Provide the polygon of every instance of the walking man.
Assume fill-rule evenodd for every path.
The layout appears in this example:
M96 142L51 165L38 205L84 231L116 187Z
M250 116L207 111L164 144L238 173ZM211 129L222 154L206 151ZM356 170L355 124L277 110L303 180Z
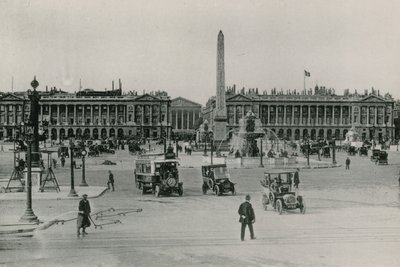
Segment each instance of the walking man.
M240 216L239 221L241 224L241 240L244 241L245 231L246 226L247 224L250 231L250 233L251 239L255 239L253 227L253 223L255 223L255 216L254 211L250 202L251 197L249 196L251 195L246 195L245 199L246 201L241 204L239 208L238 212Z
M85 230L85 229L91 225L89 217L90 215L91 210L89 201L87 199L87 194L83 194L82 196L82 200L80 200L78 209L79 209L77 221L77 235L79 238L80 232L80 228L82 228L82 235L86 235L87 234Z
M114 185L114 176L112 172L111 171L110 169L109 172L109 179L107 183L108 188L110 191L110 183L112 187L112 191L113 191L115 190Z
M349 170L350 162L351 162L348 156L345 162L346 166L346 170Z
M294 186L297 190L298 188L298 186L300 182L299 177L299 170L297 167L297 170L294 174L294 178L293 183L294 181Z

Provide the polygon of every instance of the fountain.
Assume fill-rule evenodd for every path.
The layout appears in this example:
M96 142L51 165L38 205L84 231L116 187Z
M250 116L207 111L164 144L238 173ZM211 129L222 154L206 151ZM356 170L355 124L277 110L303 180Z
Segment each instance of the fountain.
M249 111L244 118L239 119L239 131L233 135L230 146L230 151L238 155L242 156L255 157L259 155L259 149L257 143L257 139L265 136L265 132L261 127L260 119L256 118L255 114L253 112Z

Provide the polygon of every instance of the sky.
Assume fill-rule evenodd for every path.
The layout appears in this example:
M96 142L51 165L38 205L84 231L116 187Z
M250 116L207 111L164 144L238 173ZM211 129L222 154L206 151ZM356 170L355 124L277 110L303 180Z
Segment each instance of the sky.
M204 105L210 96L215 95L216 87L216 70L217 36L220 29L225 35L225 77L227 87L236 83L236 88L257 88L261 91L273 89L303 89L305 69L311 74L306 80L307 87L313 87L317 84L335 89L338 95L348 88L360 92L373 87L383 93L390 92L396 99L400 98L400 1L341 0L333 1L318 0L218 1L194 1L172 0L167 1L139 0L95 0L22 1L0 0L0 91L5 92L11 91L13 81L14 91L27 90L34 75L40 83L39 90L53 86L71 92L78 91L80 78L83 87L98 90L111 89L112 80L122 79L123 91L135 90L139 93L165 89L172 98L180 96Z

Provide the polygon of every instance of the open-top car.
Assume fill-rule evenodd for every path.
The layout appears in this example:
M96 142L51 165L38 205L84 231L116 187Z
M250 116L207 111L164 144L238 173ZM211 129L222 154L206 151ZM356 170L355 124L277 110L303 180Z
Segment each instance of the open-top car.
M388 162L388 153L385 151L379 151L378 159L377 159L376 163L379 164L386 164L387 166Z
M379 159L379 155L380 151L379 149L374 149L372 150L371 161L375 161L375 162Z
M264 187L264 192L262 202L264 209L267 210L267 205L270 204L280 215L285 210L292 210L298 208L303 215L306 209L305 203L303 197L297 194L292 187L292 182L294 179L295 173L299 171L295 169L273 169L264 172L264 178L260 181L262 186Z
M357 152L357 148L355 146L351 146L349 147L348 148L348 152L347 150L348 155L354 156Z
M368 148L364 146L363 146L359 148L359 155L362 156L368 156Z
M322 154L324 158L329 158L331 157L330 148L329 146L324 146L322 150Z
M202 173L203 181L202 190L203 194L206 194L208 190L211 190L218 196L225 193L232 193L232 196L236 194L235 188L235 184L230 181L230 175L227 168L226 164L214 164L212 165L206 165L202 166Z
M162 194L169 194L176 193L181 197L183 193L183 183L179 179L178 166L180 162L176 159L166 159L164 154L156 155L147 154L140 157L135 161L135 172L134 172L136 187L141 190L143 194L150 192L154 193L157 198Z

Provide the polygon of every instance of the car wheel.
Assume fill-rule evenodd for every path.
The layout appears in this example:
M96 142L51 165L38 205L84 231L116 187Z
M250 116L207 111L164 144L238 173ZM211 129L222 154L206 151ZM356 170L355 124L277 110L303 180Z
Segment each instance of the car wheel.
M184 195L183 194L183 188L181 185L178 190L179 197L180 196Z
M232 195L236 195L236 191L234 185L232 188Z
M306 206L304 201L303 199L302 206L301 205L300 210L301 214L305 214L306 210Z
M218 186L216 185L214 189L215 191L215 193L218 197L220 194L220 190Z
M280 215L282 214L283 210L283 205L281 200L279 198L276 202L276 207L277 211L279 214Z
M274 209L276 208L275 197L273 193L271 192L269 195L269 199L271 204Z
M161 186L157 185L155 187L155 193L154 193L156 197L159 197L160 195L160 187Z
M203 183L202 187L202 191L204 195L206 194L208 189L208 185L207 185Z

